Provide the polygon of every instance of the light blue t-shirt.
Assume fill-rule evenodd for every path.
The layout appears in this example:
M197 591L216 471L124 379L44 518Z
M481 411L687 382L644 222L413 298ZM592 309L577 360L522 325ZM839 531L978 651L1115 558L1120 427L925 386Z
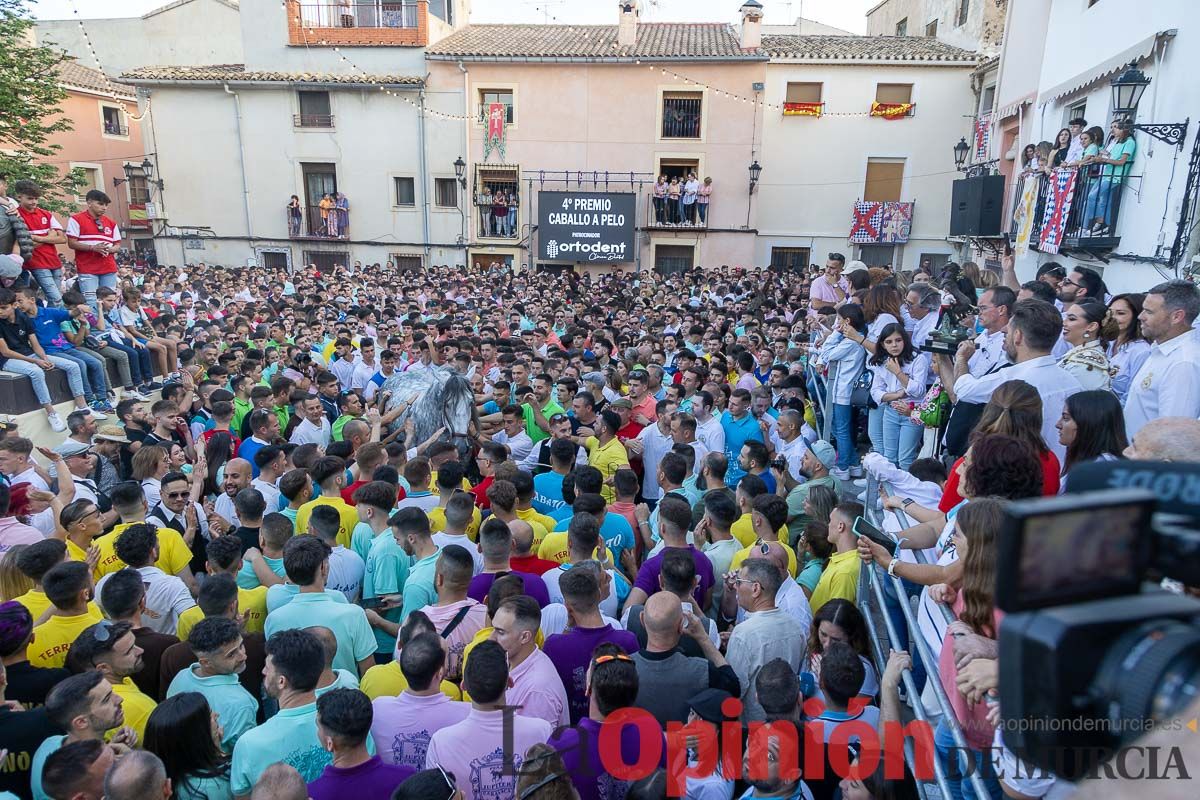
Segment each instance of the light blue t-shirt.
M628 521L619 514L607 512L600 527L600 535L607 545L613 552L613 557L619 561L622 549L635 547L634 533ZM572 515L568 515L556 524L554 531L568 531L570 520Z
M237 587L248 590L260 587L261 583L254 571L252 564L248 559L244 559L242 566L236 577ZM272 558L264 556L264 560L270 570L280 577L286 580L286 573L282 558Z
M314 625L320 625L329 629L334 633L337 643L337 650L333 663L334 668L358 672L358 662L374 655L376 651L376 643L372 629L362 608L348 603L339 603L325 593L300 593L287 604L269 613L266 619L264 633L268 639L276 632L289 629L302 629Z
M440 553L440 548L432 554L414 563L409 570L408 576L403 588L403 612L401 619L406 618L411 612L436 603L437 597L435 586L435 573L437 560Z
M248 731L239 739L233 753L231 771L231 789L235 796L250 795L256 782L266 768L275 763L284 763L296 769L306 783L316 780L332 761L332 755L322 747L317 737L316 722L316 702L293 708L282 709L263 724ZM374 756L376 751L373 739L369 736L366 741L367 751Z
M376 535L368 524L364 522L359 522L355 527L352 533L350 549L360 556L365 564ZM387 528L378 535L391 535Z
M276 584L268 588L266 599L266 606L268 614L287 604L299 594L299 587L290 583ZM337 602L349 603L343 592L331 589L326 589L325 593Z
M406 583L412 559L395 540L391 532L385 532L372 541L365 564L361 596L365 600L387 595L401 595ZM392 654L397 640L380 628L375 628L376 652ZM403 608L398 606L379 612L383 618L398 624L403 621Z
M231 752L238 739L248 730L255 727L259 703L240 683L237 675L217 675L203 678L195 674L195 670L199 665L195 663L175 675L165 696L169 697L187 692L197 692L203 695L218 718L223 730L222 747L226 752Z
M233 800L234 796L231 788L229 774L218 777L202 777L186 776L173 787L175 800Z
M334 669L335 679L333 683L328 686L322 688L318 688L313 692L318 698L328 692L341 688L358 689L360 685L357 673L353 673L349 671L340 669Z
M746 473L738 464L738 458L746 441L751 440L763 442L762 432L757 419L752 414L747 413L739 419L734 419L728 411L724 411L720 418L720 423L725 435L725 446L724 451L728 461L728 466L725 482L730 489L735 489L739 481Z
M52 736L43 741L34 753L30 770L30 780L33 800L52 800L45 792L42 785L42 774L44 770L45 763L49 756L61 749L66 739L66 735Z
M534 488L534 495L532 499L532 507L541 514L552 515L554 511L561 509L566 505L563 498L562 485L564 476L552 471L536 475L533 480Z

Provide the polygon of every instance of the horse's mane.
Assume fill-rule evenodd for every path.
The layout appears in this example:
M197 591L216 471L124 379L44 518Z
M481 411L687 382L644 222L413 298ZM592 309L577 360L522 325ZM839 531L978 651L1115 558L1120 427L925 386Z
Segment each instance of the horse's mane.
M393 424L393 430L404 426L410 418L414 422L413 442L405 442L410 447L428 439L436 431L452 422L462 426L462 430L447 430L446 436L466 433L466 424L477 421L473 392L466 378L447 368L435 366L428 369L402 372L388 378L380 389L392 393L387 405L389 411L404 402L410 406Z

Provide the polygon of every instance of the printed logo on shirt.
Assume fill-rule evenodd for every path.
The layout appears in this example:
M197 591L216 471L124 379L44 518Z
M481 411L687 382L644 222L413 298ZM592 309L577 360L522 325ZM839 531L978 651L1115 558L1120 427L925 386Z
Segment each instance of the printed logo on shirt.
M424 769L427 751L431 734L426 729L419 732L411 733L400 733L395 736L391 745L392 763L399 765L409 766L419 771Z
M505 756L503 748L497 748L489 754L472 760L469 765L470 772L469 779L475 800L509 800L515 795L516 779L515 774L505 775ZM522 761L521 756L512 753L512 766L514 772L519 772Z
M300 748L289 753L282 761L295 768L307 784L319 778L325 767L332 763L332 755L321 747L314 746L306 748Z

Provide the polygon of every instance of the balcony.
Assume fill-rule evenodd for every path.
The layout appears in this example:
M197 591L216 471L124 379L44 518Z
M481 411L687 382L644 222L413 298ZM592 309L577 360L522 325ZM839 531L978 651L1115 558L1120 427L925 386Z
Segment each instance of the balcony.
M129 131L128 126L120 122L114 122L106 120L103 124L103 130L105 135L114 136L129 136Z
M324 216L320 207L310 206L301 208L300 218L296 218L285 212L289 238L303 240L329 240L336 241L349 239L348 224L348 211L344 210L339 213L337 209L329 209Z
M1126 176L1123 180L1101 172L1105 167L1094 166L1077 170L1075 190L1058 245L1058 252L1075 251L1096 253L1111 251L1119 246L1120 236L1116 234L1124 191L1127 182L1132 176ZM1043 172L1018 175L1007 237L1011 243L1016 241L1024 213L1022 199L1029 183L1034 182L1033 195L1031 199L1032 215L1029 237L1029 248L1041 251L1043 241L1047 240L1043 227L1047 203L1053 203L1052 177ZM1110 172L1120 168L1107 167Z
M294 127L299 128L334 128L334 118L332 114L295 114L293 117Z
M288 13L289 44L293 46L371 46L386 45L423 46L427 44L427 19L418 0L360 0L356 2L342 2L338 0L312 1L286 0Z
M651 194L647 196L644 227L648 229L695 231L707 231L711 209L711 195L709 203L697 203L686 205L679 201L672 202L669 197L656 198Z

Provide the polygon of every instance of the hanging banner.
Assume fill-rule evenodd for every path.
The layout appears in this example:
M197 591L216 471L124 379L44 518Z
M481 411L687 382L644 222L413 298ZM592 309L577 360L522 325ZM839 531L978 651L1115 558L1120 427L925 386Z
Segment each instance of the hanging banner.
M902 244L907 242L911 232L914 202L891 202L857 201L852 208L852 225L849 237L850 242L860 244Z
M853 218L851 230L849 236L849 241L855 243L878 243L883 217L883 202L856 201L852 209Z
M979 117L975 124L975 161L986 161L988 155L991 124L992 118L990 113Z
M502 163L506 156L506 121L507 109L503 103L490 103L488 107L487 126L484 142L484 161L488 158L493 149L498 149Z
M906 117L910 115L914 107L914 103L887 103L873 102L870 111L870 116L881 117L885 119L894 120Z
M818 102L785 102L783 105L783 116L809 116L818 117L822 116L824 103Z
M538 196L538 259L546 261L596 262L633 262L636 258L635 233L636 197L631 193L573 192L539 191Z
M1071 210L1078 172L1074 169L1060 169L1053 170L1050 178L1040 234L1039 251L1044 253L1057 254L1061 245Z
M1014 247L1014 255L1018 258L1024 257L1028 253L1032 231L1035 220L1035 210L1038 188L1042 183L1033 176L1027 176L1022 185L1022 191L1017 200L1017 205L1014 211L1015 238Z
M882 225L880 232L880 242L890 244L902 244L907 242L911 231L914 202L885 202Z

